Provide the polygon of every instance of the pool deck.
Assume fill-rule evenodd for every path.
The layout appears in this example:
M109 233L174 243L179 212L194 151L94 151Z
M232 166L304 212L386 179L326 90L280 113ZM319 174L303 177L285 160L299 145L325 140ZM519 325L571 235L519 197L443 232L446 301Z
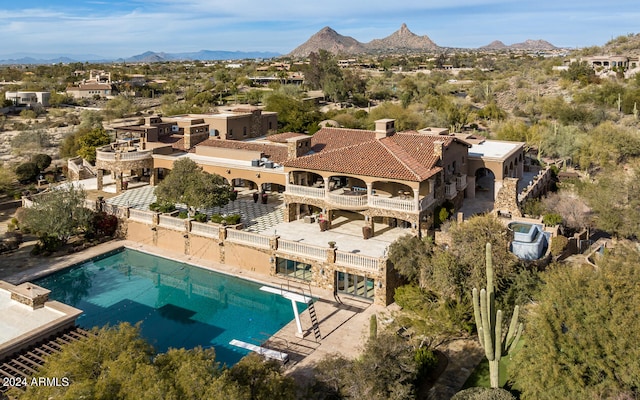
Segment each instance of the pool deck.
M340 295L340 304L333 296L333 292L312 287L312 296L318 299L315 303L315 307L322 339L317 343L312 332L301 338L296 335L297 330L295 320L293 320L261 345L288 354L287 372L294 376L298 382L311 377L313 365L327 354L338 353L346 357L355 358L361 352L369 331L369 322L371 314L377 314L379 323L390 317L390 309L365 301ZM151 253L156 255L249 280L277 287L288 287L292 291L303 289L307 295L309 289L307 285L298 286L278 276L266 276L231 266L168 251L151 246L125 240L114 240L79 252L50 259L38 258L38 265L34 266L27 265L23 268L14 265L12 269L2 268L0 278L14 284L30 281L67 267L121 247L125 247ZM311 324L308 312L302 312L301 319L303 330L310 330Z

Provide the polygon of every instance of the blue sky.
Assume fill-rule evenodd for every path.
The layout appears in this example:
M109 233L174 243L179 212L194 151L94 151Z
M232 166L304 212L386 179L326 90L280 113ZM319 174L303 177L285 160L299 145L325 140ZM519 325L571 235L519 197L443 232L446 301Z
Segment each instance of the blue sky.
M417 35L428 35L437 45L451 47L479 47L498 39L508 45L530 39L544 39L559 47L583 47L603 44L617 36L640 32L640 10L637 0L594 1L520 0L368 0L364 1L312 0L285 1L281 0L103 0L82 1L70 0L29 0L28 2L4 1L0 13L0 56L29 53L42 54L94 54L106 57L128 57L148 51L183 52L206 50L272 51L286 54L325 26L330 26L338 32L364 42L390 35L404 23Z

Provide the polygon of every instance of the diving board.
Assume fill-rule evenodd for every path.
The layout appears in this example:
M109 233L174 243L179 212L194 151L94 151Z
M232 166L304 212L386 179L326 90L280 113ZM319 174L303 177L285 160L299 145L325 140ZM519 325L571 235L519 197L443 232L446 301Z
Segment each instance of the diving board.
M304 337L302 326L296 302L304 303L305 304L310 304L313 298L292 292L268 286L262 286L259 290L279 295L287 299L291 300L293 310L297 328L296 336L300 337Z
M259 290L280 295L283 297L296 302L307 304L311 302L313 298L292 292L268 286L261 286Z
M288 354L274 350L268 349L249 343L234 339L229 342L230 346L231 345L249 350L255 352L264 356L267 358L277 360L283 363L287 362L289 358Z

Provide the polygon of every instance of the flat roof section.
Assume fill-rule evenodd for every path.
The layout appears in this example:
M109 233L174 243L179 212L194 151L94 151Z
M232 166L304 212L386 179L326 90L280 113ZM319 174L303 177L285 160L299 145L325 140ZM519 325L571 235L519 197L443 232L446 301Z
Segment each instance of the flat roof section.
M23 294L25 290L32 290L40 294L48 291L31 283L27 283L17 286L4 281L0 281L0 314L2 318L0 333L0 360L13 353L62 330L75 325L75 320L83 311L56 301L45 301L43 306L33 307L15 299Z
M512 142L504 141L486 140L481 143L472 145L468 152L468 156L471 158L488 158L503 159L505 158L518 149L524 146L524 142Z

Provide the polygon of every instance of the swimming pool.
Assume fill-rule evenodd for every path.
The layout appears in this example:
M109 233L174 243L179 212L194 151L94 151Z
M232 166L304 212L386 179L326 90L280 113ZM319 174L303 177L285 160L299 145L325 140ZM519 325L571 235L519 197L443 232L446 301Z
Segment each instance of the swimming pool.
M78 325L87 328L109 324L114 325L120 322L141 323L141 334L149 340L158 352L165 352L169 347L190 349L199 346L215 348L217 361L231 365L239 361L248 351L228 345L230 340L235 339L258 345L291 321L294 317L291 302L278 295L258 290L262 285L231 276L130 249L120 249L40 279L33 282L52 291L49 297L85 311L77 320ZM303 311L307 305L299 304L299 310Z

